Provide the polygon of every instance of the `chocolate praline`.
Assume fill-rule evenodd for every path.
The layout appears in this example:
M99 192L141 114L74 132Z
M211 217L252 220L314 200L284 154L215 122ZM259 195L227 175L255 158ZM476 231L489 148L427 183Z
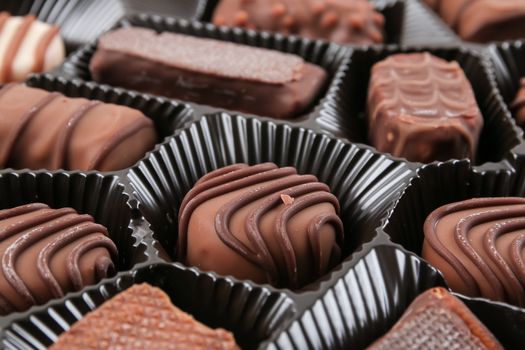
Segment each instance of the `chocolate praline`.
M269 283L279 287L299 288L314 281L340 261L343 238L343 225L338 215L339 205L337 198L330 192L328 186L320 182L312 175L298 175L296 169L291 167L280 168L271 162L255 165L237 164L218 169L202 177L185 197L179 211L178 259L188 265L225 275L231 275L241 279L249 279L258 283Z
M72 208L51 209L46 204L34 203L0 211L0 254L1 258L0 291L0 314L5 315L15 311L22 311L34 305L42 304L54 298L63 297L66 293L79 290L115 273L115 266L113 260L117 254L117 249L104 226L95 223L90 215L80 215Z

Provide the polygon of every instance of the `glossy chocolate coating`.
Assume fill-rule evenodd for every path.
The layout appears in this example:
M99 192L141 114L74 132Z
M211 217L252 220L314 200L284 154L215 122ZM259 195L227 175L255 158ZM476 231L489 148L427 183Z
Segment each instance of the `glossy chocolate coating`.
M324 85L327 74L321 67L303 61L300 57L271 50L166 32L159 34L149 29L133 27L119 29L101 37L96 51L90 62L90 70L95 81L212 106L278 118L294 118L310 107Z
M15 311L22 311L34 305L42 304L54 298L63 297L65 293L81 290L84 286L97 283L98 281L115 273L113 261L117 254L117 248L108 235L107 228L94 222L90 215L79 215L73 208L50 209L46 204L34 203L0 211L0 255L2 259L2 267L0 277L0 314L5 315Z
M525 77L520 80L520 86L515 98L511 105L511 109L517 124L523 128L525 125Z
M112 349L141 350L145 349L180 350L192 349L199 350L230 350L239 349L231 333L221 329L212 329L194 319L173 305L168 295L158 288L145 284L138 284L131 287L115 296L87 315L72 326L70 330L62 334L49 350L83 350Z
M252 166L237 164L218 169L202 177L185 197L180 207L179 220L178 260L190 265L243 279L249 279L258 283L269 283L279 287L297 288L308 284L327 272L340 259L343 236L342 222L338 216L339 206L337 198L330 193L328 186L318 181L314 175L297 175L296 169L291 167L280 168L271 162Z
M473 297L483 297L493 300L509 302L521 306L525 306L525 198L476 198L443 206L432 212L426 220L424 226L425 239L421 255L441 271L452 290Z
M412 302L403 315L390 331L370 346L367 350L413 350L426 349L439 350L462 349L491 350L503 350L504 348L493 335L460 300L450 294L443 288L432 288L419 296Z
M145 153L154 147L157 137L152 121L144 116L140 111L123 106L92 101L82 98L69 98L55 92L51 93L41 89L31 88L21 84L7 84L0 89L0 160L0 167L40 169L92 170L109 171L118 170L132 165L143 157Z
M221 0L214 13L213 23L217 25L235 26L282 33L287 34L295 34L310 38L323 39L343 44L366 44L383 43L383 35L384 19L383 15L375 11L371 2L364 0Z
M36 73L50 70L61 64L65 57L65 48L64 43L59 34L59 28L36 20L35 16L29 16L21 17L11 16L6 12L0 12L0 83L5 83L15 81L22 81L31 73Z
M445 161L450 159L475 158L479 136L483 125L483 119L470 84L460 66L455 61L449 62L425 52L423 53L399 54L392 55L374 65L372 69L368 92L368 116L369 140L379 151L384 152L413 161L426 163L438 160Z
M525 2L522 0L426 0L436 11L450 27L456 31L461 38L468 41L481 42L516 39L525 37Z

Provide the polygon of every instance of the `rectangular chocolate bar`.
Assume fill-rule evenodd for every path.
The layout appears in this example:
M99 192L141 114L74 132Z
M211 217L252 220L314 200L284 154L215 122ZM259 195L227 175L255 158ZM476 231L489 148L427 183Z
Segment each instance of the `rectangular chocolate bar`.
M272 50L252 47L210 39L206 39L166 32L158 34L151 29L131 27L118 29L100 38L97 49L90 63L90 70L94 80L104 83L207 105L277 118L293 118L304 112L310 106L324 85L327 75L321 67L305 62L301 57Z

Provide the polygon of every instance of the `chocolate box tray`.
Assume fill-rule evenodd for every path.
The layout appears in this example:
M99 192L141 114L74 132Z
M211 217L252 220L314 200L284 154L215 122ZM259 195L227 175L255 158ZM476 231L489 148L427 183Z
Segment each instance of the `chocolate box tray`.
M487 104L483 108L494 121L494 126L503 156L478 166L465 160L421 165L380 153L346 134L338 135L332 123L344 124L327 106L340 109L338 91L352 87L345 79L353 62L368 55L380 55L399 48L357 49L293 37L269 36L275 40L265 41L259 33L215 28L208 24L170 19L149 15L139 15L124 20L118 25L139 25L219 38L298 53L308 60L325 64L332 77L330 85L308 115L292 121L278 121L268 118L241 114L89 82L87 66L95 44L89 44L74 54L58 75L36 75L27 84L74 97L80 96L139 108L153 120L161 136L156 147L131 168L112 173L0 169L0 209L39 200L53 207L72 206L80 212L93 214L96 221L106 225L120 252L117 275L87 288L22 312L0 317L0 340L6 349L44 349L77 320L113 295L135 283L148 282L165 290L175 304L209 326L225 328L233 332L240 345L248 349L319 349L364 348L388 330L414 298L428 288L446 285L440 273L417 255L421 237L417 232L421 215L438 202L465 196L523 194L518 151L523 143L521 134L513 123L493 80L491 66L476 54L466 49L432 49L447 59L460 58L462 65L484 73L472 82L479 83L477 98ZM222 166L239 162L254 164L268 161L297 167L299 173L311 173L328 184L341 203L341 216L345 224L344 260L329 273L301 290L280 289L205 271L176 262L177 213L182 199L201 175ZM520 349L525 345L521 335L525 318L525 310L507 304L459 296L508 349ZM407 0L406 11L419 11L420 3ZM422 188L430 188L431 198L427 198ZM431 49L429 42L429 47L402 50ZM437 182L443 187L428 186Z

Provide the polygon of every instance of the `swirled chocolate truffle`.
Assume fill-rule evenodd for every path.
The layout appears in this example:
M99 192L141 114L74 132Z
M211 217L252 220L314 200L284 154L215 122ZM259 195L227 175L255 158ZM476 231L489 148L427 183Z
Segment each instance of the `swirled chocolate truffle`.
M366 350L418 350L422 349L443 350L455 349L488 350L503 350L503 347L494 336L469 309L466 305L443 288L438 287L426 291L414 300L399 320L388 333L372 344Z
M432 212L425 221L424 228L425 238L421 255L441 271L452 290L473 297L484 297L492 300L503 301L522 306L525 304L525 198L476 198L443 206Z
M511 105L511 109L517 124L521 127L525 127L525 78L520 78L520 86L515 98Z
M257 165L236 164L221 168L202 177L185 197L179 210L178 259L188 265L196 266L203 270L211 270L223 275L231 275L241 279L249 279L258 283L269 283L279 287L298 288L312 282L325 273L340 260L343 237L343 225L338 215L339 203L326 184L318 182L314 175L298 175L296 169L291 167L280 168L271 162Z
M92 76L95 81L211 106L282 119L298 117L312 106L325 84L327 77L326 71L318 65L306 62L299 56L278 51L211 39L201 38L168 32L159 33L145 28L132 27L118 29L102 36L99 40L96 51L91 60L89 65Z
M525 2L522 0L425 0L461 38L468 41L481 42L516 39L525 37Z
M157 137L153 122L137 110L118 105L92 101L82 98L69 98L57 93L13 83L3 86L0 90L0 167L39 169L93 170L110 171L122 169L132 165L143 157L145 153L154 147Z
M139 284L129 288L110 299L76 323L66 332L61 335L50 350L82 350L115 349L138 350L147 349L180 350L190 349L201 350L232 350L239 349L232 334L222 329L212 329L194 319L173 305L168 295L158 288L145 284Z
M295 34L316 39L323 39L343 44L375 44L384 42L383 32L385 19L382 14L374 10L373 4L366 0L233 0L221 0L216 9L213 16L213 23L217 25L233 26L290 34Z
M427 52L422 53L400 54L392 55L374 65L372 69L368 92L368 115L369 139L372 145L382 152L386 152L399 157L404 157L410 161L427 163L438 160L443 161L451 159L474 158L476 154L478 141L483 124L483 118L478 106L471 86L462 69L455 61L449 62L434 56Z
M115 271L113 260L117 254L116 246L108 236L107 228L94 222L90 215L80 215L72 208L51 209L46 204L34 203L0 211L0 253L2 265L0 276L0 315L5 315L15 311L23 311L34 305L42 304L54 298L62 297L68 292L81 290L84 286L97 283L101 279L112 275Z
M27 16L23 17L11 16L6 12L0 12L0 83L5 83L15 81L22 81L31 73L37 73L50 70L61 64L65 57L65 48L63 40L60 36L58 27L39 21L33 16Z

